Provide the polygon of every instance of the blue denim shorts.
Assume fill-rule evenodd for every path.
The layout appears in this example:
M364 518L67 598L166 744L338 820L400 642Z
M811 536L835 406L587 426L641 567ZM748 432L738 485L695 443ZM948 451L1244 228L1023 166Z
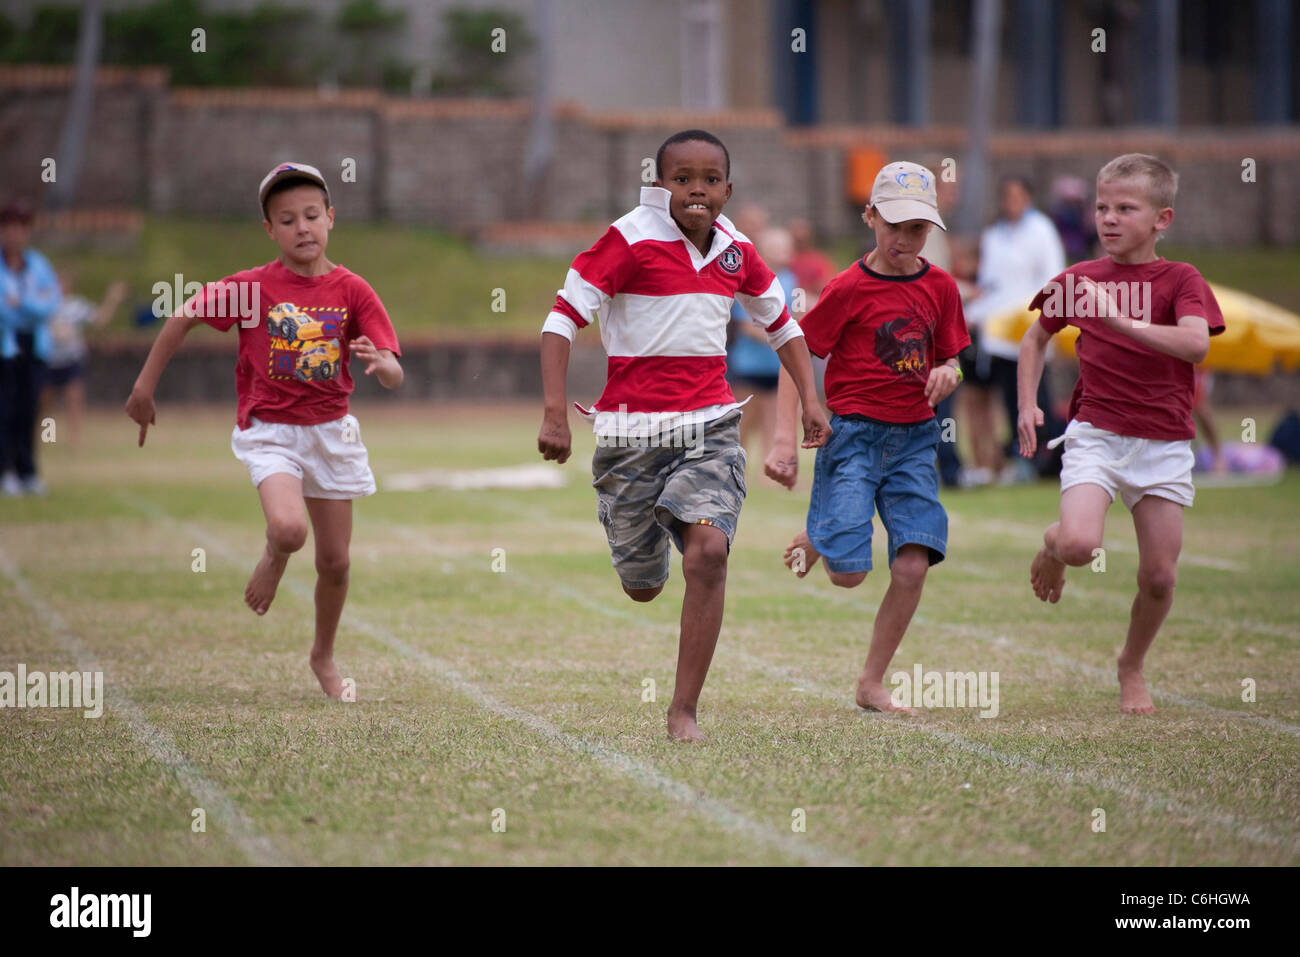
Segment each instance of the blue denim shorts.
M835 416L831 420L833 434L826 445L818 449L807 524L808 537L831 571L852 574L872 570L873 509L879 513L888 535L889 559L891 566L899 548L907 543L927 546L931 565L942 561L946 552L948 516L939 501L936 455L940 432L936 419L913 425L894 425Z

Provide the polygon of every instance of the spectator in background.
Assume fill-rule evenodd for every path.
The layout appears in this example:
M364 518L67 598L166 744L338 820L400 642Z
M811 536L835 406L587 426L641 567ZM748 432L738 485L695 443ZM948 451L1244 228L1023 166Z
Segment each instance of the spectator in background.
M1194 368L1193 391L1193 417L1199 429L1200 436L1208 449L1209 470L1219 475L1228 471L1222 443L1214 419L1210 396L1213 386L1213 374L1198 363ZM1198 463L1203 458L1198 455Z
M789 265L797 287L804 292L804 311L812 309L826 284L838 271L830 257L814 246L812 226L807 220L797 219L790 223L788 229L793 242L794 252Z
M1025 308L1041 288L1066 269L1064 249L1052 221L1033 206L1032 191L1025 179L1013 175L1002 180L999 187L999 220L984 230L980 239L976 294L965 308L975 347L975 358L969 369L964 368L973 432L983 429L996 436L996 406L999 396L1006 414L1009 440L1000 451L994 443L996 461L976 465L996 470L1014 457L1015 479L1027 480L1033 477L1033 465L1017 456L1016 424L1019 417L1017 391L1018 344L986 335L987 320L1006 311ZM1039 383L1039 405L1048 417L1040 431L1038 449L1045 450L1046 439L1062 431L1064 426L1051 411L1045 379Z
M825 286L839 271L830 257L814 245L812 225L805 219L797 219L790 222L788 227L794 246L794 254L789 267L794 277L795 285L800 292L801 315L805 314L815 306ZM824 397L824 378L827 360L815 356L811 356L818 393ZM791 310L793 316L795 311L792 305Z
M58 280L46 257L29 247L35 215L32 206L17 199L0 208L0 491L5 495L44 494L45 488L37 473L34 448L38 402L50 343L48 321L60 303Z
M750 319L737 301L731 309L731 332L727 357L728 379L737 398L744 402L744 393L752 393L752 398L744 408L740 424L740 444L747 449L756 431L759 435L761 452L760 463L765 461L771 449L775 426L775 411L777 387L781 366L779 358L768 343L766 333ZM794 251L793 240L788 230L770 226L754 237L757 252L775 274L784 292L791 314L797 321L800 317L793 305L795 278L789 266Z
M1050 215L1061 240L1069 264L1097 258L1098 250L1095 217L1089 201L1089 186L1083 179L1073 176L1060 176L1054 180L1051 189L1052 202Z
M770 215L764 207L754 203L747 203L740 207L736 215L732 220L737 229L752 242L757 243L758 238L770 223Z
M109 321L126 296L126 282L118 280L109 286L103 301L98 305L83 297L74 294L75 272L71 266L59 270L58 277L62 298L49 323L51 345L41 405L43 415L50 411L61 393L65 403L67 414L65 430L72 448L79 447L85 401L84 366L88 351L82 329L86 326L102 326Z

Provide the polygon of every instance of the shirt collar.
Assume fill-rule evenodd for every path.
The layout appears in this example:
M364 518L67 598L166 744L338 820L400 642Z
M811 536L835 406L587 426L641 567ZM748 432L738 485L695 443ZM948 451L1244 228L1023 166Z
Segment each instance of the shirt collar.
M641 205L648 207L667 222L685 245L697 271L702 269L734 243L733 228L729 220L720 214L714 225L710 247L707 255L702 255L697 247L681 232L680 228L672 217L669 207L671 192L663 187L641 187L640 196Z

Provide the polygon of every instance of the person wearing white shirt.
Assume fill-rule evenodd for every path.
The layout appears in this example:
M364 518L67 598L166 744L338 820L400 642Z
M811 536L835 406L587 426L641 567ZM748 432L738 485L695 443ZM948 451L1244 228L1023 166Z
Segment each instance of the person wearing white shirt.
M1005 177L999 187L999 219L981 233L976 295L966 306L966 316L975 346L975 359L964 368L969 419L972 425L977 467L995 472L1005 459L1016 455L1015 423L1018 415L1017 384L1018 343L987 335L984 328L990 318L1010 309L1023 308L1044 285L1067 268L1064 249L1052 220L1033 206L1031 190L1025 180L1018 177ZM994 405L1000 392L1009 423L1010 440L1003 449L996 439ZM1048 411L1050 407L1044 386L1040 388L1040 407ZM1048 421L1043 433L1050 432L1057 423Z

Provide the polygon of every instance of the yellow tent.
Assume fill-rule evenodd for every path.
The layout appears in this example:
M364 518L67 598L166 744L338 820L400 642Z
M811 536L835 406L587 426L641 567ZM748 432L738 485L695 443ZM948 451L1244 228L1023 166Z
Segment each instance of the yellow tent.
M1219 304L1225 320L1225 332L1211 338L1209 352L1202 365L1208 370L1269 376L1278 366L1288 372L1300 368L1300 315L1235 289L1212 283L1211 288ZM1024 309L1007 311L991 317L985 331L987 335L1017 344L1037 317L1037 313ZM1068 325L1053 339L1061 353L1074 357L1078 328Z

